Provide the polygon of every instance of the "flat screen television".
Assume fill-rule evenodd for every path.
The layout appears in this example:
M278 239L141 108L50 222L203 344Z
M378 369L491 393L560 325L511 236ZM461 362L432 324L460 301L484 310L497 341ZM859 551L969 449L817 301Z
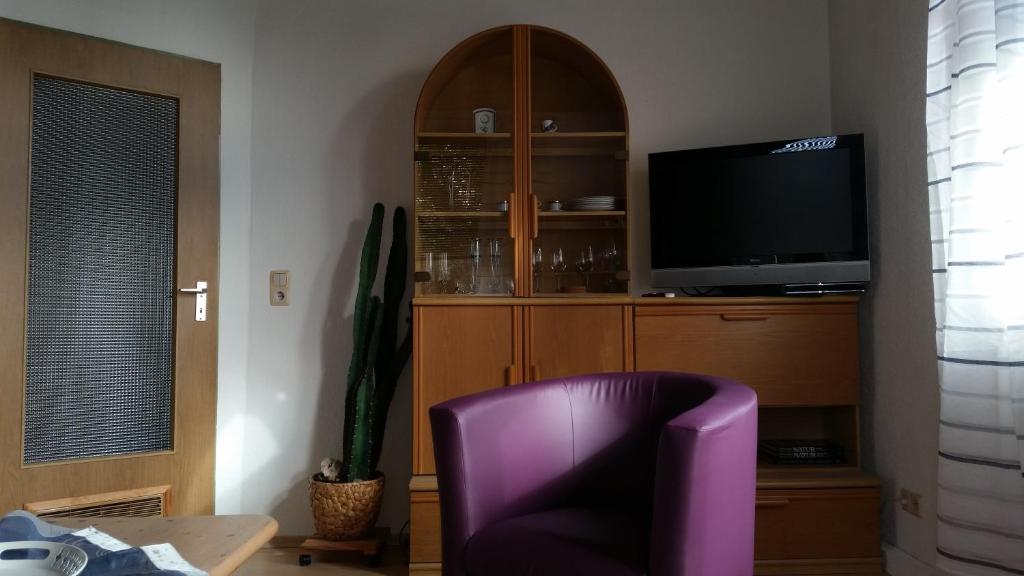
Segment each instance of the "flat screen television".
M864 169L863 135L858 134L656 153L649 155L651 261L654 286L667 288L700 287L865 284L870 278Z

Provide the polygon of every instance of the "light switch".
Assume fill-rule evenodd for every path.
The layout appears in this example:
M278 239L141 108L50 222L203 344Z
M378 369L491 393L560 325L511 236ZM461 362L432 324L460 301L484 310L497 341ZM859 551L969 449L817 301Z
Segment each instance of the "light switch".
M290 273L286 270L271 270L269 277L269 298L271 306L288 306L290 303Z

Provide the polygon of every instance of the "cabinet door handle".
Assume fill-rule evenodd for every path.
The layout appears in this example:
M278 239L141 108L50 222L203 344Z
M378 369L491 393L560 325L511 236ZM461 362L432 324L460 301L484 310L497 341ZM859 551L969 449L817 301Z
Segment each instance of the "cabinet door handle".
M790 504L790 500L785 498L768 498L766 499L757 499L755 503L755 508L767 509L778 508L782 508L787 506Z
M536 239L539 234L539 201L535 195L531 194L529 198L530 199L531 221L531 239Z
M513 192L509 193L508 204L508 231L509 237L513 239L516 238L515 217L517 210L516 198L517 194Z
M733 313L724 313L719 316L724 321L765 321L769 319L769 315L759 314Z

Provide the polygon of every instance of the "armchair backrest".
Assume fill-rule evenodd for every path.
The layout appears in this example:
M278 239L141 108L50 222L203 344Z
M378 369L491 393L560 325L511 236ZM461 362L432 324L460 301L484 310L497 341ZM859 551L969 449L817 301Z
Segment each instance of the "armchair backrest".
M574 504L594 504L622 509L641 515L650 511L656 449L662 426L670 419L703 402L713 391L699 379L688 379L684 382L676 375L661 373L608 373L553 380L564 386L571 406L574 476L572 500Z
M442 512L442 540L445 575L465 575L463 555L467 541L480 529L503 519L562 506L595 504L628 508L642 517L650 518L655 489L654 472L662 430L668 422L711 399L723 384L739 386L717 378L684 374L639 372L588 375L519 385L451 400L432 407L430 411Z

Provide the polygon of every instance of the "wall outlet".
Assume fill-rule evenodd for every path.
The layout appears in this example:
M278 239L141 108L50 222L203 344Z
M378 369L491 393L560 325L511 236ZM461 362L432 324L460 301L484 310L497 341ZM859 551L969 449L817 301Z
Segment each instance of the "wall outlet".
M271 270L269 277L269 297L271 306L288 306L290 303L290 273L286 270Z
M910 514L920 518L921 516L922 518L920 504L921 495L904 488L900 490L900 499L899 501L902 509Z

